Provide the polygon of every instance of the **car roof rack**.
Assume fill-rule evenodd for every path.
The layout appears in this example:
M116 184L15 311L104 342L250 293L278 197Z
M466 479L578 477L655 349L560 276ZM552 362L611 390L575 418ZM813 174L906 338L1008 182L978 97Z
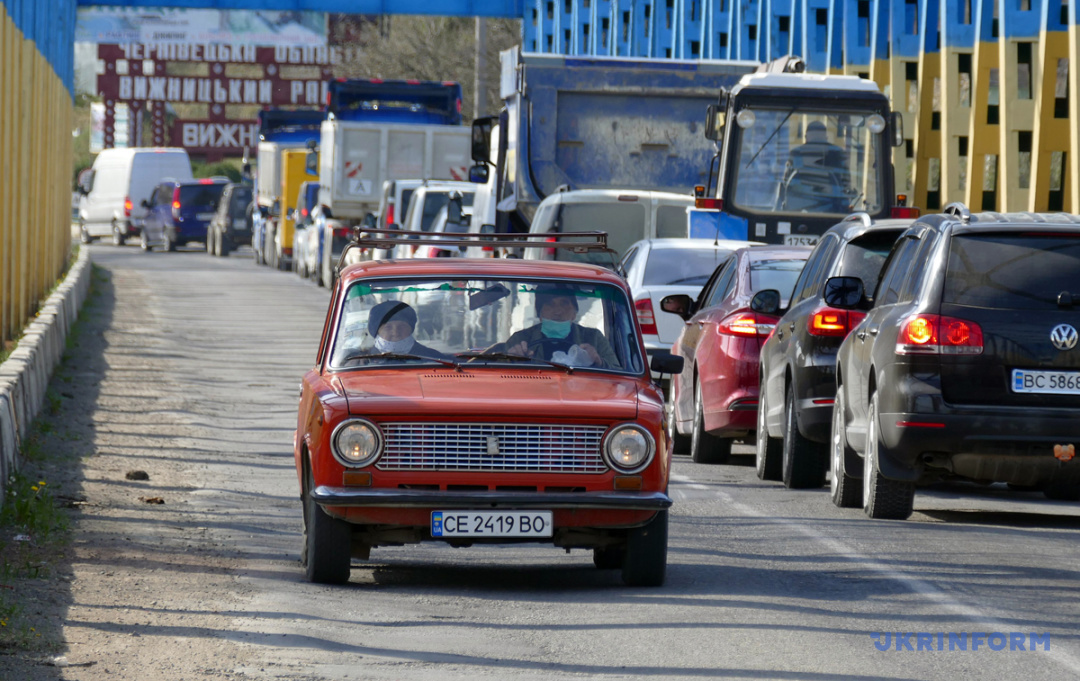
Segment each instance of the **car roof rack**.
M602 231L490 234L470 233L456 234L451 237L413 230L384 229L365 227L355 227L353 238L342 252L338 260L337 271L341 271L345 263L346 254L354 248L390 249L398 245L419 246L423 245L468 247L483 246L496 246L515 249L528 248L563 249L579 254L596 251L610 253L618 261L617 254L607 246L608 233Z
M954 202L947 205L942 213L961 219L959 220L964 224L969 224L971 220L971 214L969 209L963 202Z

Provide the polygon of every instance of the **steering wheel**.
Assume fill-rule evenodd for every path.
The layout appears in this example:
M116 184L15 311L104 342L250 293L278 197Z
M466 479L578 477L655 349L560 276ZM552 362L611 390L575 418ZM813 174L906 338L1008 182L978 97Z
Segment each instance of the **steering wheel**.
M851 205L850 197L846 193L839 174L833 171L822 169L795 169L781 185L778 200L778 210L828 211L843 212Z
M549 338L545 337L529 344L530 351L536 348L541 349L543 358L549 360L553 353L561 351L566 353L573 346L573 342L567 338Z

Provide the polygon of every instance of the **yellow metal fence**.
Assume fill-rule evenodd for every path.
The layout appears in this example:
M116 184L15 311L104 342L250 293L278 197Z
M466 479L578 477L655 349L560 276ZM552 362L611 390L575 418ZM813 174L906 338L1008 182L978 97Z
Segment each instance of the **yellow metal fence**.
M0 343L15 340L66 266L70 255L71 232L70 227L73 104L70 93L33 41L26 39L4 7L0 3Z

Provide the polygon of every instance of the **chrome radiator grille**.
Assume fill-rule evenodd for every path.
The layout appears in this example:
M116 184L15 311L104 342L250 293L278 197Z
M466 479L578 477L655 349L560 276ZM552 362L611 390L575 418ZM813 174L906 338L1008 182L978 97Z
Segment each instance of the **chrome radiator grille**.
M601 441L606 430L604 426L584 426L536 424L383 423L381 427L385 438L385 450L376 467L382 470L427 470L579 473L601 473L609 469L600 455Z

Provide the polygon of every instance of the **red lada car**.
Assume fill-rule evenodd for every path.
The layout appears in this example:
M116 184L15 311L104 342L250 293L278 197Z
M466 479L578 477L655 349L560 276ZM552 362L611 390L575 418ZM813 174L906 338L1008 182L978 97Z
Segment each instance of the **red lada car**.
M347 582L353 558L367 559L372 547L441 540L457 547L488 543L539 542L563 548L591 548L596 567L622 570L623 581L632 585L661 585L665 576L671 448L665 434L663 397L650 375L630 293L624 281L606 268L574 263L507 259L451 259L363 262L344 268L333 293L315 365L303 378L294 451L305 522L303 558L309 580L322 583ZM681 371L682 358L657 357L654 369L668 373Z

